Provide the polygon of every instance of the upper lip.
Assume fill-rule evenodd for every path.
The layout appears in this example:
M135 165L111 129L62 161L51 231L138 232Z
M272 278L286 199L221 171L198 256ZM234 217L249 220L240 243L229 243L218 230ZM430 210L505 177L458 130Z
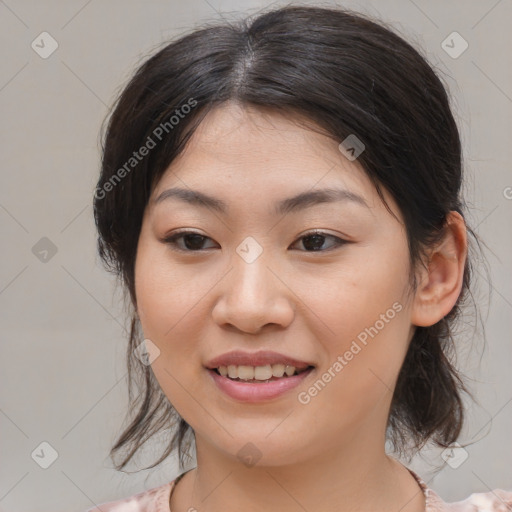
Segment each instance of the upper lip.
M205 366L210 369L215 369L221 366L226 366L233 365L238 366L242 365L247 366L261 366L279 364L293 366L297 369L305 369L313 365L286 355L271 351L262 351L251 353L238 350L223 354L210 360Z

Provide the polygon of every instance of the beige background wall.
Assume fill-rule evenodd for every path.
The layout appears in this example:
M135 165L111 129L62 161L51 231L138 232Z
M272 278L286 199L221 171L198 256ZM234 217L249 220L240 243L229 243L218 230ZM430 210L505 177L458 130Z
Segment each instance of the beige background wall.
M174 459L156 470L130 475L115 472L106 454L121 423L126 403L123 315L111 278L98 263L91 204L99 160L99 127L116 93L142 58L162 41L205 22L271 6L267 1L186 0L182 1L91 0L55 1L0 0L0 107L1 153L0 224L2 236L2 263L0 271L0 511L79 512L101 502L124 497L174 479L179 473ZM470 328L461 339L461 364L475 381L473 387L481 405L472 407L463 440L479 440L467 449L468 458L456 469L447 464L435 477L427 462L443 463L440 452L431 451L411 464L440 495L450 502L490 488L512 488L512 374L511 370L512 290L512 169L512 73L510 61L512 8L511 0L434 1L406 0L380 1L338 2L386 21L426 51L431 62L445 73L465 146L468 200L472 207L469 221L487 243L493 286L490 301L484 271L477 300L481 305L488 341L484 351L480 332L472 342ZM470 45L462 55L452 59L440 44L456 30ZM44 60L30 45L45 30L59 44L55 52ZM35 461L51 463L51 448L40 444L47 441L59 456L46 470ZM51 49L51 41L46 37L45 50ZM460 40L453 44L460 51Z

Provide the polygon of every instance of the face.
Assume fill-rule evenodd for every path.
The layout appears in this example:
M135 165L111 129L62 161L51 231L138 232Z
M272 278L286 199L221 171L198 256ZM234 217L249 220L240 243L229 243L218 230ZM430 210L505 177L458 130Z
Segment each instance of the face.
M363 451L384 444L384 433L393 389L412 334L410 311L407 299L409 262L406 235L399 210L389 194L383 193L400 222L390 215L357 161L347 160L333 140L276 114L225 105L210 113L195 133L184 153L174 161L153 190L143 218L135 266L137 309L145 338L157 347L160 355L152 362L152 370L171 404L195 431L196 442L233 461L249 441L257 448L261 464L273 465L295 463L327 454L344 443L359 443ZM234 350L249 352L274 351L308 363L315 368L293 388L273 398L247 402L221 391L206 364L213 358ZM200 192L224 203L224 212L211 205L193 203L168 192L166 198L155 201L164 192L174 188ZM284 202L289 208L276 212L286 199L323 189L347 191L330 201Z

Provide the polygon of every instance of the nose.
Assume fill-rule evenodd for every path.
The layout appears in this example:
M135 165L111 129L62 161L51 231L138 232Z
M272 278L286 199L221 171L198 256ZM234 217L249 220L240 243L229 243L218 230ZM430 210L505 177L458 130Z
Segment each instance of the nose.
M256 334L268 325L285 329L293 321L295 308L293 299L295 296L279 272L267 265L262 256L250 264L237 256L233 261L233 267L221 282L221 292L212 312L213 319L221 327L229 326L250 334Z

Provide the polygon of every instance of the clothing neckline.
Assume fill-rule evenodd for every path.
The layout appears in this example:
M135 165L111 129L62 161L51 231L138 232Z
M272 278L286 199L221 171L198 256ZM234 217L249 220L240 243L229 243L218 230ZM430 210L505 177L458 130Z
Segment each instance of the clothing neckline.
M425 507L424 512L431 512L434 510L432 507L435 500L435 496L432 490L427 485L422 478L411 469L406 466L399 461L397 461L405 467L417 482L423 494L425 501ZM170 505L170 501L175 488L179 481L189 472L196 468L193 468L186 471L177 477L165 487L165 494L164 492L166 506L156 512L172 512Z
M165 493L164 495L166 499L166 509L165 507L155 512L171 512L170 501L175 488L178 483L187 473L191 471L196 468L191 469L186 471L177 477L172 481L165 487Z
M432 501L431 497L432 493L432 490L428 488L428 487L421 477L412 470L406 466L402 464L416 480L423 494L425 501L425 512L431 512L432 508Z

